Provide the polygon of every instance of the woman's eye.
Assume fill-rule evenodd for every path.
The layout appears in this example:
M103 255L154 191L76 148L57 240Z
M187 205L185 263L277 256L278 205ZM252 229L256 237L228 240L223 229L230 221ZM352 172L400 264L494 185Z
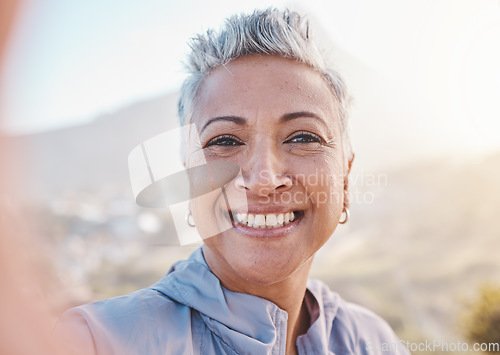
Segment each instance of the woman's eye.
M312 133L308 132L299 132L290 138L285 141L285 143L321 143L322 139L318 136Z
M239 146L244 144L242 141L237 138L233 136L227 135L222 135L224 136L219 136L211 139L205 146L206 149L206 147L215 146Z

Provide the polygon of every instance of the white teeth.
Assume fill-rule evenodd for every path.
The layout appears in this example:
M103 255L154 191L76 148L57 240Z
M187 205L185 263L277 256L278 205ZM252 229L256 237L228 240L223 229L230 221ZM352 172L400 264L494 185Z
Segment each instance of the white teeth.
M236 217L238 221L239 222L245 224L247 223L248 219L248 215L243 213L237 213Z
M277 216L274 214L267 214L266 217L266 226L269 227L273 227L277 225Z
M275 228L280 227L286 225L294 220L295 216L293 212L288 213L272 214L261 215L263 214L257 214L235 213L233 216L236 222L255 228Z
M265 227L266 223L265 216L260 214L256 215L255 216L254 227Z

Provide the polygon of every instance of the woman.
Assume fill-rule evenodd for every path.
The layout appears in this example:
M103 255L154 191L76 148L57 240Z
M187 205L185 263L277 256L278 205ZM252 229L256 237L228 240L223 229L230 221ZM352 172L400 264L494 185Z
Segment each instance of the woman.
M310 36L307 22L294 12L269 9L229 18L219 33L210 31L192 41L188 66L191 72L183 87L179 104L181 124L196 127L199 143L188 139L184 153L186 168L207 164L227 163L238 164L241 173L219 190L192 199L188 223L194 223L205 243L186 260L174 264L165 277L155 285L132 294L75 308L67 312L59 323L58 328L77 352L89 354L407 354L385 321L364 308L346 302L319 281L308 281L308 274L315 254L333 233L339 223L345 223L348 218L348 175L353 159L347 129L347 96L343 81L326 63ZM206 177L191 175L191 185L197 187Z

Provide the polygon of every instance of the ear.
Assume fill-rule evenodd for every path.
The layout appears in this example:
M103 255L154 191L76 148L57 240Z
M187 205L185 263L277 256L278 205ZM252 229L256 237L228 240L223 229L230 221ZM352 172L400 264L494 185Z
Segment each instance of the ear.
M352 154L347 163L347 168L344 177L344 208L349 208L350 204L350 196L348 187L349 183L349 176L354 159L355 155L353 154Z

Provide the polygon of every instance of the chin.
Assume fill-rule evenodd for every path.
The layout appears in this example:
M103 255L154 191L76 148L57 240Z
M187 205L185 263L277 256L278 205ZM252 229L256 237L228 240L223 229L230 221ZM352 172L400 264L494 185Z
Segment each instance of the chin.
M309 259L308 259L300 263L297 263L293 265L289 265L284 269L280 270L276 270L269 267L263 268L256 268L256 270L248 273L246 280L256 285L265 286L270 286L275 285L294 277L297 271L305 265Z
M229 270L241 280L249 283L262 286L276 284L289 278L309 260L312 258L313 251L307 251L304 245L297 245L297 243L282 243L277 240L273 242L268 240L264 241L260 239L256 240L243 238L229 231L220 235L220 239L215 243L210 243L216 241L204 241L218 259L223 262Z

